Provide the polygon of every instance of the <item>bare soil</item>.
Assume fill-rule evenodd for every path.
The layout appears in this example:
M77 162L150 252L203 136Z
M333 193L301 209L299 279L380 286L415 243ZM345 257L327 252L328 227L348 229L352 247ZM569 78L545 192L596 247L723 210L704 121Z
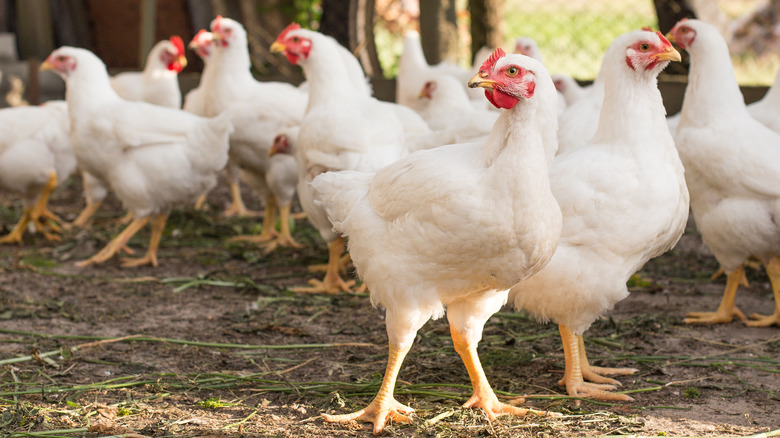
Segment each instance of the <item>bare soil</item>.
M26 433L57 431L38 436L215 437L230 436L331 437L372 435L368 424L326 424L319 413L346 413L366 406L378 389L387 356L383 311L372 307L366 294L313 295L292 293L286 289L314 277L306 266L325 262L327 252L316 232L303 220L296 221L294 235L305 249L280 249L267 256L255 245L227 241L234 235L259 231L259 218L227 219L219 214L228 200L224 187L209 194L210 211L181 211L171 215L161 247L159 268L122 269L116 259L99 266L80 269L73 264L97 252L121 227L113 221L123 215L115 198L102 207L91 230L64 232L61 242L49 242L39 235L28 235L23 246L0 246L0 436L33 436ZM593 364L639 368L638 374L618 378L635 401L623 403L601 403L571 399L557 383L562 376L563 354L557 331L507 307L488 321L479 351L487 375L499 395L511 399L526 395L525 406L563 413L561 418L501 418L491 423L481 412L459 407L470 395L469 377L452 346L446 321L430 321L420 332L399 376L397 399L417 409L413 424L388 426L384 435L446 437L496 436L543 437L620 435L713 436L743 436L780 429L780 329L747 327L739 321L715 326L688 326L681 321L687 311L716 309L724 289L725 279L709 280L717 266L692 225L676 249L646 265L630 296L586 333L587 350ZM749 270L750 289L741 288L736 301L744 312L772 313L772 291L763 271ZM71 221L83 205L78 178L73 178L53 196L52 210ZM0 225L7 233L22 211L17 200L0 197ZM146 251L148 230L130 241L136 252ZM258 200L245 191L250 207L260 209Z

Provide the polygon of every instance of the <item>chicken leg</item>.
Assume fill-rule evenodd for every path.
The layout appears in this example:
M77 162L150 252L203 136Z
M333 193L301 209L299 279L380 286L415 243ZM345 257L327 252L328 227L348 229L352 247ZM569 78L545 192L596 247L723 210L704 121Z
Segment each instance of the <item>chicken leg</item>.
M622 385L619 381L609 378L603 376L607 375L630 375L639 371L633 368L610 368L591 366L588 360L582 335L575 335L578 342L578 348L580 359L580 367L584 379L593 383L612 385L616 387ZM560 386L565 384L565 378L558 382Z
M149 246L144 257L138 258L124 258L121 263L123 267L134 267L146 265L158 266L157 257L157 252L167 219L167 214L162 214L153 217L151 221L151 233Z
M56 172L51 172L49 179L40 194L35 204L31 207L25 207L22 216L19 221L8 235L0 238L0 244L7 243L17 243L21 244L23 235L28 224L32 222L37 230L49 241L60 241L60 236L47 232L47 228L55 232L60 231L60 227L56 224L50 224L41 222L41 218L59 221L59 218L47 209L48 201L51 194L57 187L57 181Z
M703 324L726 323L731 322L736 315L741 321L747 321L744 315L735 305L735 297L741 280L744 276L744 266L740 266L737 270L727 274L727 282L723 298L716 312L693 312L687 313L684 322L687 324Z
M266 205L261 234L257 235L244 235L232 237L229 241L238 241L256 243L258 244L267 242L273 239L277 234L275 227L275 220L277 205L275 197L269 196L266 201Z
M409 415L415 410L395 400L393 395L395 383L403 361L411 346L401 347L390 343L387 367L379 391L371 403L365 408L350 414L334 415L322 414L325 420L329 422L346 422L356 420L374 423L373 434L380 434L387 422L391 420L397 423L407 423L411 421Z
M345 249L345 239L339 236L338 238L328 243L329 255L328 263L325 276L322 281L313 279L308 282L312 287L295 288L289 289L294 292L311 293L337 293L342 291L349 292L356 281L352 280L345 281L339 274L341 256Z
M70 229L74 227L85 228L94 214L95 214L102 204L104 200L97 200L90 202L88 198L85 208L79 213L76 219L69 224L65 225L65 229Z
M294 240L291 234L290 227L290 209L291 205L289 204L279 206L280 227L281 229L279 233L270 241L266 243L264 253L268 254L280 246L285 247L302 248L301 244Z
M148 217L140 219L135 219L118 235L113 239L101 250L96 254L86 260L76 263L76 266L81 268L95 264L103 263L126 246L128 241L142 228L148 223Z
M17 223L11 231L6 235L0 238L0 244L15 243L21 244L23 236L27 226L30 222L32 209L31 207L25 207L21 217Z
M240 186L239 167L232 163L228 163L227 167L227 171L231 194L232 201L231 205L222 213L228 217L234 216L243 217L256 217L260 215L260 213L254 211L250 211L245 205L243 201Z
M630 401L634 399L624 394L613 393L608 390L615 390L615 385L599 383L587 383L583 381L582 360L580 353L580 338L567 327L563 325L559 325L559 329L563 344L565 359L565 372L563 382L567 389L568 394L572 396L589 398L597 400L612 401Z
M773 290L775 305L775 312L771 315L767 316L755 313L749 317L754 321L747 321L746 325L753 327L764 327L774 325L780 325L780 258L774 257L765 265Z
M462 407L469 408L482 408L490 421L494 421L498 415L511 415L524 416L529 413L543 416L552 414L547 412L517 407L499 401L488 381L480 362L477 352L477 342L472 342L466 334L462 333L451 325L451 334L455 350L461 357L468 372L474 393Z

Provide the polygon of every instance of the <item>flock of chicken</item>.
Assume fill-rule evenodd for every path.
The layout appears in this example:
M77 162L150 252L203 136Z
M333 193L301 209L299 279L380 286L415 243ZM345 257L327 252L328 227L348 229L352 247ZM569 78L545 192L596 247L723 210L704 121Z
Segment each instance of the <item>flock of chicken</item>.
M427 320L447 315L455 348L468 370L474 393L465 406L482 408L491 419L502 414L551 414L504 404L495 397L476 352L485 322L507 302L559 327L565 355L564 384L571 395L610 400L631 400L613 391L620 383L606 376L637 371L590 366L581 335L596 319L629 294L625 282L650 259L670 250L682 235L690 208L705 241L727 274L726 292L717 312L689 314L688 323L717 323L739 318L756 327L780 322L780 163L780 134L776 133L776 86L752 112L746 107L736 81L725 41L712 26L697 20L682 20L667 35L643 29L618 36L607 51L595 83L585 89L566 76L550 76L533 41L518 39L514 55L497 48L470 72L445 63L430 67L425 61L416 32L406 36L399 71L396 104L376 100L357 59L331 37L291 24L270 47L303 69L307 81L300 86L256 81L251 74L246 32L238 22L219 16L189 44L206 64L199 85L181 101L176 76L185 63L183 42L175 37L154 47L143 73L128 73L110 78L102 61L88 50L70 47L56 49L41 66L59 73L67 83L66 101L0 111L0 122L13 126L0 144L0 189L24 195L22 219L0 243L20 242L30 223L48 239L57 239L58 218L47 209L47 199L58 184L78 168L83 177L87 206L72 225L85 226L110 189L122 201L131 223L104 248L78 266L102 263L127 247L128 240L149 222L153 231L145 257L122 260L123 266L157 265L157 248L170 210L200 202L226 168L233 201L224 214L249 215L238 190L242 180L266 200L262 234L242 237L268 247L300 246L289 233L290 206L296 193L306 216L328 244L329 258L324 279L299 290L331 293L355 287L340 274L352 262L375 304L385 307L390 356L379 393L366 408L351 414L324 416L329 421L368 420L379 433L389 421L406 422L412 410L392 397L397 374L417 332ZM735 295L750 256L765 263L775 294L776 310L772 316L753 315L751 322L735 307ZM691 68L681 116L667 121L656 78L669 62L681 60L671 41L690 53ZM273 228L278 210L282 230Z

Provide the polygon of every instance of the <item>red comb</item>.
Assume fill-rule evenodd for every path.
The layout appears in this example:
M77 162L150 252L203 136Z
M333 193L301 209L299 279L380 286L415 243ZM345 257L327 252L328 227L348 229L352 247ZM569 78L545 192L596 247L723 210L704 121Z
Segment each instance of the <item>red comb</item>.
M185 48L182 39L178 36L174 35L176 36L171 36L169 40L175 46L177 50L179 55L180 55L184 54L185 50Z
M661 41L662 47L673 47L671 43L660 31L656 31L656 33L660 39Z
M205 29L201 29L193 38L192 42L198 42L207 31Z
M224 18L220 15L217 15L212 25L212 31L217 31L220 29L222 20Z
M287 34L291 31L296 30L301 28L300 24L294 22L289 25L281 32L277 38L277 41L281 41L285 39Z
M480 71L485 70L489 70L498 60L506 55L505 51L500 47L495 49L489 58L484 62L480 68Z

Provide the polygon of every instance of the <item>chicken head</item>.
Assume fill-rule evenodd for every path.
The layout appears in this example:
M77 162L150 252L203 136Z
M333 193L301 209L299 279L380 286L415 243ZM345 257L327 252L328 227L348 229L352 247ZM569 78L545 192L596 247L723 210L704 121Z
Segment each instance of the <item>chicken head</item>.
M653 70L657 65L662 69L667 65L669 61L680 61L681 57L680 53L674 49L670 41L663 36L659 31L653 35L658 38L648 38L637 41L627 48L626 53L626 64L631 68L635 70Z
M281 32L271 47L272 52L284 53L290 63L297 65L301 59L307 59L311 50L312 44L312 40L290 33L301 28L300 24L292 23Z
M206 29L201 29L193 38L188 47L192 50L202 59L207 59L210 55L213 43L213 37L212 33L205 30Z
M178 73L182 71L186 67L187 63L183 41L180 36L172 36L169 40L169 44L164 51L161 52L160 57L161 61L166 65L168 70Z
M681 48L685 50L689 48L696 38L696 32L689 21L686 19L682 19L668 32L666 36L670 41L675 43Z
M533 96L535 88L535 77L534 73L509 61L503 49L497 48L489 58L484 62L479 71L468 83L470 88L480 87L485 89L485 97L497 108L511 109L522 99L528 99Z
M240 25L231 19L223 18L220 14L211 22L210 27L213 39L219 46L226 47L235 42L236 38L237 29ZM243 32L243 28L239 31Z
M41 65L40 68L41 71L49 70L53 71L65 79L77 68L77 61L74 55L69 52L69 47L63 47L53 51Z

